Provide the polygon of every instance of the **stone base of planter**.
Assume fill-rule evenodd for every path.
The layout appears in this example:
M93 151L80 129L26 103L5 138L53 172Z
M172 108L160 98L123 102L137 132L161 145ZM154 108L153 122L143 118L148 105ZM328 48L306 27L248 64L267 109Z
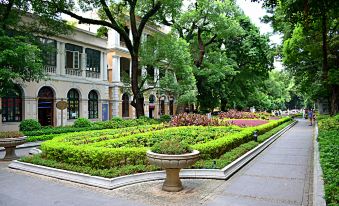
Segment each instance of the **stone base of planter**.
M167 170L166 168L166 178L164 183L163 184L162 188L164 191L173 192L177 192L182 190L183 188L179 175L180 171L180 168L176 168L172 169L168 168Z
M3 160L5 161L9 161L13 160L18 159L18 157L15 152L16 146L12 146L14 147L5 147L5 156Z

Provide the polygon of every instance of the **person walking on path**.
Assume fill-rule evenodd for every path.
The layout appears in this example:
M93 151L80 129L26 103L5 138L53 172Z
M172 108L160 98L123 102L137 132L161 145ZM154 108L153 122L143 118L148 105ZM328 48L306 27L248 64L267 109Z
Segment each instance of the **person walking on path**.
M308 117L310 121L310 125L308 126L312 126L313 124L313 114L314 116L313 111L311 108L308 112Z

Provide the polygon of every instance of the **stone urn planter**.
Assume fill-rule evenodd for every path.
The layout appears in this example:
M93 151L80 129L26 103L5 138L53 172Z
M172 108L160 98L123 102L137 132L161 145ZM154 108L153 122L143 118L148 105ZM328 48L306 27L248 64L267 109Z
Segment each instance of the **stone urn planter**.
M15 153L16 146L20 145L26 142L26 136L21 136L23 137L7 138L0 138L0 147L4 147L5 149L5 156L3 160L4 160L8 161L13 160L18 158Z
M166 178L164 183L163 184L162 188L164 191L175 192L181 191L183 188L179 175L179 173L181 169L189 166L194 164L199 158L199 151L195 150L194 150L190 153L183 154L177 155L163 154L155 153L151 151L147 151L147 153L146 154L150 163L165 169L166 171Z

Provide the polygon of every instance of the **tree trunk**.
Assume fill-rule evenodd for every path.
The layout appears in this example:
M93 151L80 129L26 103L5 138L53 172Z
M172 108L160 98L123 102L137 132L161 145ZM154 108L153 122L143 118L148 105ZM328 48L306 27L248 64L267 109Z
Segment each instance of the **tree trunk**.
M140 90L138 86L138 72L139 66L138 55L131 55L132 63L132 77L131 81L132 91L134 97L132 102L131 105L135 108L136 112L136 117L139 118L140 116L144 116L144 99L143 95Z
M221 99L221 103L220 107L221 111L226 111L227 101L226 99Z
M327 34L327 17L325 11L323 11L322 14L322 42L323 60L323 79L327 84L328 74L328 70L329 72L328 65L328 51Z
M338 98L338 93L339 87L336 85L332 85L331 88L331 96L330 111L330 115L332 116L336 115L336 114L338 111L338 101L337 96Z

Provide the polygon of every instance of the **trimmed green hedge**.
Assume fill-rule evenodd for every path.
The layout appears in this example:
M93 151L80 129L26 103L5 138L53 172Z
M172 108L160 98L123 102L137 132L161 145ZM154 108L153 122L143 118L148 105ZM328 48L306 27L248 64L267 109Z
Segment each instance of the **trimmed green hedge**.
M325 192L325 196L326 202L328 206L335 206L339 205L339 161L339 114L337 116L323 119L319 121L319 138L318 136L319 144L320 160L323 173Z
M160 168L150 165L130 165L108 168L110 169L100 169L87 166L82 166L46 159L39 155L34 156L23 157L22 161L26 162L55 168L68 170L88 174L94 176L98 176L110 178L131 174L159 170ZM222 168L239 157L259 144L258 142L250 141L250 142L243 144L238 147L231 150L232 151L227 152L219 158L217 159L200 160L191 168ZM264 134L259 136L258 140L261 142L265 140L271 136L291 123L291 121L288 121ZM216 164L214 166L214 160Z
M24 135L28 136L27 142L40 141L49 140L54 138L56 134L60 134L67 133L87 131L95 130L114 129L130 127L133 127L141 125L148 125L159 124L159 121L152 119L148 118L132 119L126 120L119 118L113 118L112 120L106 121L94 122L90 124L92 126L86 127L65 126L63 127L46 127L39 130L31 131L24 131ZM83 125L87 125L85 124L80 124ZM79 124L76 125L79 126Z
M208 159L221 156L226 152L240 145L253 139L253 133L256 129L260 135L261 134L285 122L290 120L290 118L284 118L284 119L273 121L267 124L255 127L243 129L235 126L227 127L208 127L196 126L173 128L165 128L158 130L135 130L124 133L123 132L111 131L116 134L111 136L107 135L89 132L81 134L90 136L88 137L82 137L76 134L62 135L44 143L41 146L45 158L53 160L81 166L87 166L100 169L130 165L137 165L148 164L146 157L146 151L155 143L167 138L180 138L184 141L191 144L193 149L198 149L201 153L202 159ZM96 136L93 142L91 135ZM134 131L137 134L130 134Z

